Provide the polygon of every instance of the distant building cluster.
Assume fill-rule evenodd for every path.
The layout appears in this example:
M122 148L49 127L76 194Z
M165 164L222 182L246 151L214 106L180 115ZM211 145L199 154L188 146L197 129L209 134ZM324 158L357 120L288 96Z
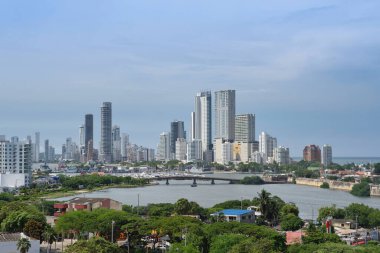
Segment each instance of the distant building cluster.
M84 121L79 127L79 137L77 142L71 137L67 137L62 147L61 154L58 154L47 138L42 144L40 133L36 131L34 141L30 135L23 141L19 141L17 137L13 137L9 140L0 135L0 166L1 171L0 178L1 186L17 187L30 184L31 164L41 162L46 163L62 161L70 161L86 163L91 162L117 163L122 162L136 163L156 160L161 161L178 160L184 162L214 162L222 164L254 162L260 164L274 163L281 164L287 164L291 163L289 148L284 146L278 145L277 138L264 131L261 132L256 141L256 116L252 113L236 114L236 90L222 90L213 92L209 91L202 91L197 93L194 98L194 110L190 113L191 121L189 135L186 131L184 121L176 120L170 123L170 130L160 133L157 150L131 143L129 134L122 132L120 126L113 124L112 111L112 102L103 102L100 108L100 136L99 149L95 148L94 135L94 114L84 114ZM322 163L324 167L328 167L332 162L332 146L324 145L321 150L318 145L307 145L303 151L303 159L306 161Z
M227 164L231 162L254 162L262 164L276 162L282 164L290 164L289 149L282 146L277 146L277 139L264 132L260 133L258 142L255 137L256 130L255 125L255 114L250 113L244 114L236 114L236 94L235 90L224 90L214 92L214 103L212 103L212 95L211 91L204 91L197 93L195 97L194 110L191 114L190 135L187 139L183 121L173 121L170 125L170 131L161 132L157 149L156 160L165 161L175 159L184 162L193 162L200 161L211 162L213 161L222 164ZM212 129L214 129L214 136L212 136Z

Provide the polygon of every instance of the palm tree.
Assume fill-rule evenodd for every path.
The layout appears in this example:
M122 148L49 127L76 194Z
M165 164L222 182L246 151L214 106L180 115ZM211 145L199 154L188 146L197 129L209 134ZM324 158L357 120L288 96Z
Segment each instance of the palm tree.
M31 244L29 240L30 239L24 238L20 238L17 244L17 249L20 250L20 253L27 253L29 250L31 246Z
M48 244L47 252L50 252L51 248L51 244L56 240L56 235L54 230L53 230L50 226L46 228L43 235L44 241L46 241Z
M272 194L268 192L263 189L262 190L259 194L258 192L259 207L261 212L264 219L267 219L269 215L270 209L269 211L271 204L271 197L269 196Z

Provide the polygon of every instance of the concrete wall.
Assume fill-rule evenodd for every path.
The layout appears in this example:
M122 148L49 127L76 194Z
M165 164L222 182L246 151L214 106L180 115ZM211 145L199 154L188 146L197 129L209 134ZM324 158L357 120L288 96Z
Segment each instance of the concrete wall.
M355 183L348 182L344 182L332 180L322 179L318 179L300 178L296 178L296 184L312 186L316 187L320 187L323 182L327 182L329 184L330 188L331 189L347 191L351 191L354 184Z
M0 252L5 253L18 253L21 251L17 250L17 241L2 241L4 242L0 242ZM40 251L40 244L38 240L31 240L31 247L28 252L29 253L39 253Z
M28 184L30 182L26 182L26 178L25 177L29 175L27 174L17 173L13 173L11 174L0 174L0 186L3 187L12 187L10 188L20 187Z

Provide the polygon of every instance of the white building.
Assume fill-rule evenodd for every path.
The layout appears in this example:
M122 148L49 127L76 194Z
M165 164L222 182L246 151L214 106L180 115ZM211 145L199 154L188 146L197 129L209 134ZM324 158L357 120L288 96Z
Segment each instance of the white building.
M253 152L251 157L251 161L259 164L266 164L267 162L267 157L265 153L257 151Z
M255 115L251 114L244 114L240 115L236 115L235 118L235 141L240 142L242 142L251 143L255 141Z
M176 148L175 159L181 161L186 162L187 146L187 144L186 139L182 138L178 138L176 141Z
M35 163L39 162L40 158L40 134L41 133L37 132L35 134L35 148L34 153L35 157L33 158Z
M284 164L289 164L290 162L289 152L289 148L286 148L282 146L278 146L280 147L274 148L273 155L273 160L279 164L281 165Z
M169 161L171 157L170 148L170 133L166 132L164 132L160 134L160 141L157 147L157 151L156 160L161 161Z
M326 145L323 146L322 153L322 163L325 168L326 168L330 165L332 164L332 149L331 145L324 144Z
M233 145L235 145L231 142L225 141L222 139L216 139L215 142L215 162L222 164L227 164L231 161L233 161Z
M272 158L273 156L273 151L277 146L277 139L264 132L262 132L259 136L259 152L264 153L266 154L267 158Z
M211 91L206 91L204 92L200 92L196 94L195 101L195 111L192 115L192 140L201 140L202 146L202 153L203 151L202 158L204 160L211 160L208 154L212 149L212 138L211 134L212 130L211 125L212 120L211 113L212 109L211 104Z
M0 187L12 187L29 186L31 182L32 157L31 154L31 144L24 142L10 142L5 140L5 138L1 138L0 141Z
M122 161L127 161L128 159L128 153L129 139L129 135L125 133L122 134L121 143L121 151Z
M235 137L235 114L236 110L235 105L235 90L225 90L221 91L215 91L215 104L214 108L215 122L215 139L222 139L230 141L234 141Z
M202 141L200 140L191 140L187 145L187 160L188 162L192 162L202 160L202 156L203 152L202 151Z

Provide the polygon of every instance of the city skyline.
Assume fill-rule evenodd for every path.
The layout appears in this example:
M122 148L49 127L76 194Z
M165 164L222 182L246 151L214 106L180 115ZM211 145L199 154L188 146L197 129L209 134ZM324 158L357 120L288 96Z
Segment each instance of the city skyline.
M94 146L98 147L100 132L100 120L99 107L104 100L113 103L113 122L119 125L122 133L128 133L132 142L155 148L160 132L169 130L168 124L174 120L184 121L186 130L190 133L190 114L194 109L194 95L201 90L217 91L227 89L236 90L236 114L252 113L256 115L256 140L260 132L265 131L278 138L278 144L289 147L291 156L301 157L304 145L330 143L336 156L380 156L378 131L380 108L378 99L380 75L377 53L380 49L378 1L320 1L316 2L282 1L277 3L251 2L230 3L226 1L180 3L165 1L159 4L143 1L134 3L112 2L95 4L91 1L81 1L72 5L63 1L45 2L25 2L2 1L0 11L0 28L3 32L0 38L0 85L4 96L0 105L0 134L22 138L40 131L41 152L46 138L58 151L68 136L79 143L78 126L83 124L83 114L94 114Z

